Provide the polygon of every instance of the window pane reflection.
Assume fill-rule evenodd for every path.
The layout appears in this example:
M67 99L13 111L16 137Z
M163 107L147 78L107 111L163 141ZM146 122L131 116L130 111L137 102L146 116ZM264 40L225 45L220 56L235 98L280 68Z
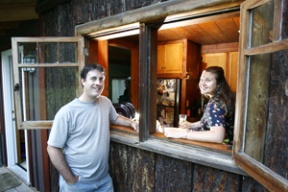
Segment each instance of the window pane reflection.
M36 63L38 62L37 57L37 44L35 43L19 43L18 46L18 63L23 63L27 64Z
M288 49L270 54L263 54L250 57L250 76L248 98L247 115L246 128L245 147L244 149L245 153L287 179L287 175L285 175L285 169L286 165L281 164L280 162L285 162L283 158L287 159L288 151L287 152L288 144L287 140L288 130L288 72Z
M61 68L59 67L55 68L52 67L48 68L34 68L30 71L25 71L24 68L20 70L20 77L22 80L21 88L21 92L22 112L24 120L53 120L56 113L60 108L62 106L72 100L76 97L77 93L79 78L78 71L78 67L69 67Z
M252 10L252 25L251 30L252 38L251 47L255 47L269 43L273 42L273 32L274 6L274 2L275 1L271 0L265 4L257 8Z
M59 43L60 56L59 61L61 63L74 63L78 62L77 59L77 53L78 49L77 47L77 43Z
M78 43L76 42L48 42L30 43L20 42L22 43L18 43L18 63L23 63L28 64L35 63L49 63L53 64L70 63L78 63Z
M39 63L50 63L54 64L58 63L59 51L58 47L58 43L54 42L43 42L39 43L39 53L38 53L40 58L39 59Z

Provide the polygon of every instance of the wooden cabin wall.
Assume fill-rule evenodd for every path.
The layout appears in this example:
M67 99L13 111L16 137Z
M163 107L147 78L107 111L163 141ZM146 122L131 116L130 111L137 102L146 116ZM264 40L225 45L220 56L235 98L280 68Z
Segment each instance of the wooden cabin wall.
M114 142L111 142L110 163L110 171L113 179L115 191L129 192L130 191L179 191L233 191L237 192L244 191L267 191L264 187L250 177L239 175L224 171L161 155ZM106 0L94 0L84 1L70 0L49 10L41 13L44 35L47 36L74 36L75 30L75 26L80 24L121 13L127 11L162 2L164 0L116 0L112 1ZM50 171L51 191L58 191L58 173L51 164Z
M172 191L182 192L195 191L227 191L240 192L255 191L259 192L263 191L267 191L264 187L251 178L236 174L189 162L150 152L114 142L111 142L110 159L110 173L113 180L115 192L152 191L159 192Z

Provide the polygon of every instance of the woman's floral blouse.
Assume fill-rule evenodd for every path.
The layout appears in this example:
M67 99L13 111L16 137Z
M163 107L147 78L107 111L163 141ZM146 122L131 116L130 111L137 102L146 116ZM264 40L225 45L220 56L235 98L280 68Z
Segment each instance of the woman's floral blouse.
M201 123L204 130L210 130L210 127L217 126L222 126L225 128L226 132L225 140L223 142L227 143L228 144L232 144L233 140L234 124L234 112L226 116L225 117L226 112L226 108L224 104L220 101L219 96L220 95L216 93L213 97L210 98L207 104L202 117L201 119Z

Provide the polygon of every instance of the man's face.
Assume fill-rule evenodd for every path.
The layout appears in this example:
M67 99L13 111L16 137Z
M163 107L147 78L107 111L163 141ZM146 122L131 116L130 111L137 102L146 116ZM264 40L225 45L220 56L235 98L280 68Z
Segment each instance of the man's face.
M93 100L99 97L102 93L104 88L105 76L103 73L95 69L95 70L90 71L88 72L85 80L83 79L81 79L83 87L83 92L86 96L86 97L91 99L92 100Z

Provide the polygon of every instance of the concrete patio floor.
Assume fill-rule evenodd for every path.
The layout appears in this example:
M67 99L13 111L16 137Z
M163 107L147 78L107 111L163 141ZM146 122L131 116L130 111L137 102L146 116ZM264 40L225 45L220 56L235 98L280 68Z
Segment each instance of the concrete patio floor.
M21 184L13 188L8 189L3 192L36 192L38 191L34 188L27 186L28 185L24 183L26 182L22 182L24 181L16 175L14 173L4 166L0 167L0 174L4 173L8 173L7 172L12 174L17 180L21 182Z

